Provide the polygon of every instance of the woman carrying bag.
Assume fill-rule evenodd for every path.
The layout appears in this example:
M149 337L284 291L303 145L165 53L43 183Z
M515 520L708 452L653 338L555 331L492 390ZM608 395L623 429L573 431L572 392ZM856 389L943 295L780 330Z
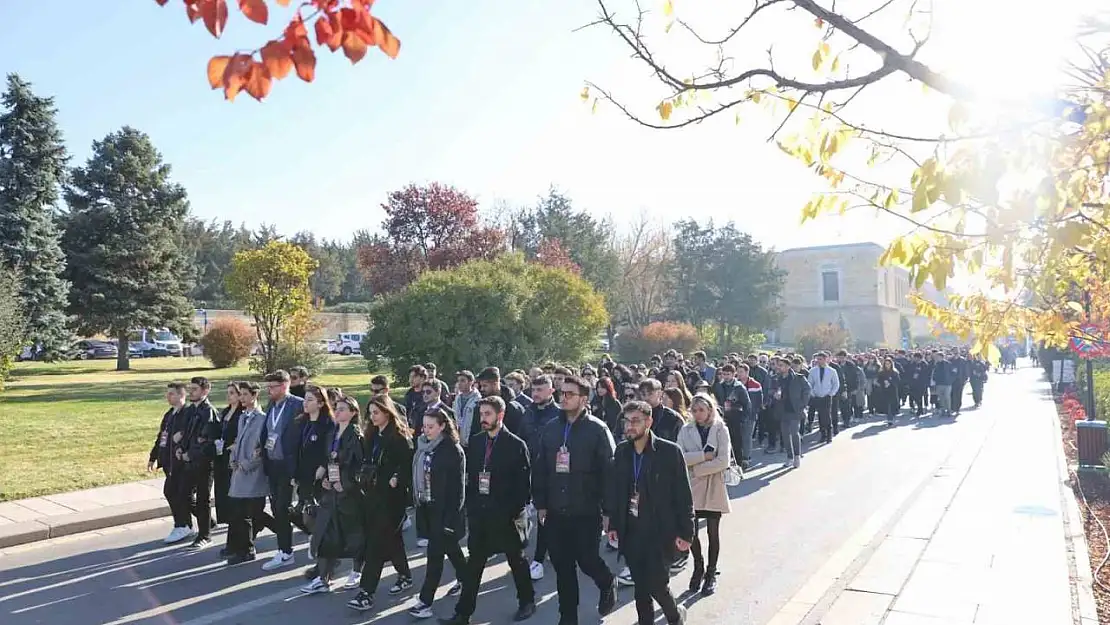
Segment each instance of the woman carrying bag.
M321 504L310 546L317 557L318 576L299 590L304 594L329 593L339 558L360 558L365 548L363 521L364 511L364 499L358 480L364 460L363 437L357 426L352 424L359 412L357 400L341 396L334 408L334 427L329 429L326 444L326 464L316 469L314 482L319 484ZM312 395L324 393L315 387L308 387L306 397Z
M465 533L464 499L465 495L465 459L454 420L442 409L436 408L423 416L423 445L419 445L413 460L413 497L418 513L427 520L428 546L425 578L421 589L418 603L408 611L411 616L422 619L434 616L431 607L443 573L443 558L447 557L455 571L456 582L448 592L449 597L460 594L462 589L459 581L466 570L467 562L458 542Z
M692 401L693 419L684 424L680 431L677 442L683 453L689 472L695 515L695 519L705 519L708 538L708 562L704 564L698 530L696 526L690 550L694 560L695 566L689 586L690 593L700 590L703 595L712 595L717 589L717 567L720 548L720 535L719 531L721 516L731 511L726 479L732 458L732 446L728 429L717 408L716 400L710 394L697 394Z

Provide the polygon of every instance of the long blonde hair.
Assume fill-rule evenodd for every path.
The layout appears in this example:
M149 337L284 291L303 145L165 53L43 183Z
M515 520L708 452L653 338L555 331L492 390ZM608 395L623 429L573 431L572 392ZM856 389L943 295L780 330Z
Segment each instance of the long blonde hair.
M700 403L706 405L709 409L710 418L705 425L712 425L720 416L717 402L713 395L706 393L699 393L694 395L691 401L691 417L690 422L697 424L696 419L693 415L693 405Z

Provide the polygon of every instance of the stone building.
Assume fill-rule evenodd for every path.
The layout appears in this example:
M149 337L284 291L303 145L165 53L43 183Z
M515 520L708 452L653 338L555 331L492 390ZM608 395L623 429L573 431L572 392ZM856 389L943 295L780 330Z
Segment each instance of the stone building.
M788 249L778 253L776 261L779 267L787 272L782 304L785 315L780 326L769 333L771 339L777 344L793 344L797 333L806 328L825 323L839 324L847 329L854 339L862 343L895 348L903 346L904 341L931 335L931 322L916 314L910 296L913 291L907 271L901 268L880 266L879 260L885 249L873 242ZM942 302L942 295L929 283L921 291L932 301Z

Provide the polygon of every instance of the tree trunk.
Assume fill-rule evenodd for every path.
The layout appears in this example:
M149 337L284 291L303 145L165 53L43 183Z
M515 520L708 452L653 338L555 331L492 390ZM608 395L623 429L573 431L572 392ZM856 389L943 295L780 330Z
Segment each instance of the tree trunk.
M130 369L129 352L129 340L127 332L121 332L118 338L118 349L116 371L126 371Z

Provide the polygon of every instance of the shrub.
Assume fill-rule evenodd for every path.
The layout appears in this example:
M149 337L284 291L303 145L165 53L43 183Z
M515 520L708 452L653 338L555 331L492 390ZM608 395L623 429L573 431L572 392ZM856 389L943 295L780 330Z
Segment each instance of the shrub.
M363 356L373 362L389 361L398 379L407 379L407 369L414 363L432 361L444 372L495 365L506 371L550 360L580 362L591 352L608 319L603 299L586 280L570 272L525 261L521 254L506 254L496 259L471 261L451 269L426 272L403 290L385 296L372 308L370 329L363 344Z
M205 356L215 368L225 368L233 366L250 356L257 338L256 330L242 319L234 317L218 318L209 324L208 331L199 341Z
M15 272L4 272L0 277L0 391L4 386L4 381L9 373L15 359L22 350L26 336L26 319L19 293L19 281Z
M669 349L674 349L688 356L700 347L701 339L697 330L692 324L666 321L664 322L654 322L642 328L628 331L620 335L617 347L621 362L646 363L653 354L660 354Z
M797 350L802 357L808 359L817 352L822 350L831 351L848 348L851 341L851 335L847 330L835 324L827 323L800 330L795 337Z

